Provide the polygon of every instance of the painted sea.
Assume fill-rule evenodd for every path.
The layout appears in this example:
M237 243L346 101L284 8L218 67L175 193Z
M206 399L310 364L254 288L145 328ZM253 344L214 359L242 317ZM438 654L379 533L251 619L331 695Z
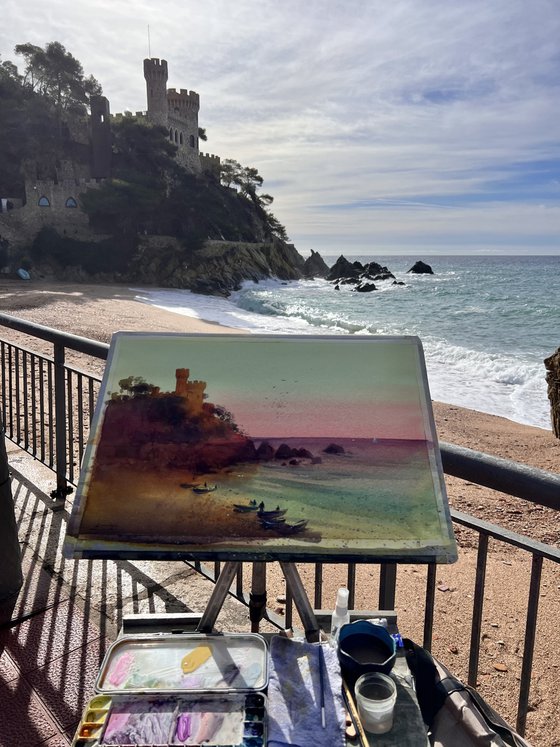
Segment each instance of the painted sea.
M377 282L377 291L367 294L353 292L350 286L342 286L338 292L324 280L283 283L275 281L247 284L227 300L197 295L178 290L137 290L138 298L156 306L178 313L210 320L256 333L370 335L417 335L422 339L432 399L505 417L514 421L550 429L550 420L543 359L560 347L560 256L353 256L344 254L349 260L376 261L387 266L405 286L394 286L391 281ZM435 275L411 275L406 272L418 258L430 263ZM325 257L327 264L332 265L337 257Z

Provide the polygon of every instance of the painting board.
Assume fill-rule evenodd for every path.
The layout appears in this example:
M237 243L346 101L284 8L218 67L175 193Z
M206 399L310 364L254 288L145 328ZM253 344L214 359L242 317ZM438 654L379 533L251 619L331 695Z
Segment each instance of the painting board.
M227 335L118 333L113 337L65 543L67 557L180 558L237 560L454 562L456 553L420 340L416 337Z

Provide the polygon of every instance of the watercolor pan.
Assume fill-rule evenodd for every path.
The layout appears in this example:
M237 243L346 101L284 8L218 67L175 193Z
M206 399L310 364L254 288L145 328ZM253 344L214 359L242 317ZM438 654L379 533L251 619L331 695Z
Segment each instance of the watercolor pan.
M154 635L122 636L109 648L99 673L95 688L98 693L109 694L121 692L149 693L184 692L232 692L260 691L266 688L268 681L266 641L260 636L255 634L202 635L198 634Z
M122 636L108 650L97 678L95 695L86 707L72 743L74 747L171 747L175 745L206 745L210 747L264 747L266 743L267 702L264 693L268 683L268 660L266 643L261 636L254 634L203 635L199 634L145 635Z

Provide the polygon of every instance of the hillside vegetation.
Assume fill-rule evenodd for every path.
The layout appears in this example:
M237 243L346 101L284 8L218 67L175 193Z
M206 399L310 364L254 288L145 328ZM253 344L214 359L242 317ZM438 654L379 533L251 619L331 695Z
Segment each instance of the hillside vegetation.
M81 209L88 215L91 240L71 238L57 225L47 226L39 231L27 249L27 265L38 271L64 278L102 275L102 280L135 280L184 287L205 275L204 290L211 293L205 245L208 240L257 245L251 253L241 249L227 277L217 277L216 290L226 293L244 279L277 275L288 279L302 276L303 260L293 247L283 256L287 238L285 229L269 209L274 198L260 192L264 180L255 168L245 167L230 158L222 161L220 174L192 174L175 161L176 146L169 141L167 130L128 117L111 123L112 155L111 176L97 189L88 189L80 195ZM39 179L56 179L62 161L89 166L88 105L90 96L102 93L99 83L91 76L85 77L81 64L56 41L43 48L28 44L18 45L15 50L25 61L22 75L11 61L0 62L0 154L3 167L0 171L0 194L25 199L25 175L31 173ZM216 252L211 252L212 274L216 274ZM150 237L166 237L167 242L150 242Z

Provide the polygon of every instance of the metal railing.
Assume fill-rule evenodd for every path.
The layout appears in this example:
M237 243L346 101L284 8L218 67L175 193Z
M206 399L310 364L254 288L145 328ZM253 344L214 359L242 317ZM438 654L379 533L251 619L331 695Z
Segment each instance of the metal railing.
M0 326L52 344L52 355L41 354L6 340L0 340L1 409L7 437L56 473L56 486L50 496L63 499L76 483L101 378L67 364L67 350L106 360L109 345L72 335L0 313ZM560 564L560 550L472 516L452 510L452 521L476 532L478 536L477 566L472 610L468 672L468 684L476 686L478 672L489 538L493 539L530 553L532 566L527 606L523 654L517 711L517 730L524 735L528 708L543 559ZM444 473L556 510L560 510L560 476L451 444L440 443ZM287 587L285 614L256 609L240 567L232 593L238 600L252 608L254 619L263 614L277 628L291 628L294 620L293 600ZM423 646L431 650L433 633L437 565L430 564L427 571L423 631ZM381 564L379 574L379 609L394 610L397 569L396 564ZM322 608L323 564L315 562L313 582L310 596L315 609ZM348 563L345 580L350 591L349 606L354 608L357 588L357 563ZM220 563L208 564L192 561L187 564L215 583L220 571Z

